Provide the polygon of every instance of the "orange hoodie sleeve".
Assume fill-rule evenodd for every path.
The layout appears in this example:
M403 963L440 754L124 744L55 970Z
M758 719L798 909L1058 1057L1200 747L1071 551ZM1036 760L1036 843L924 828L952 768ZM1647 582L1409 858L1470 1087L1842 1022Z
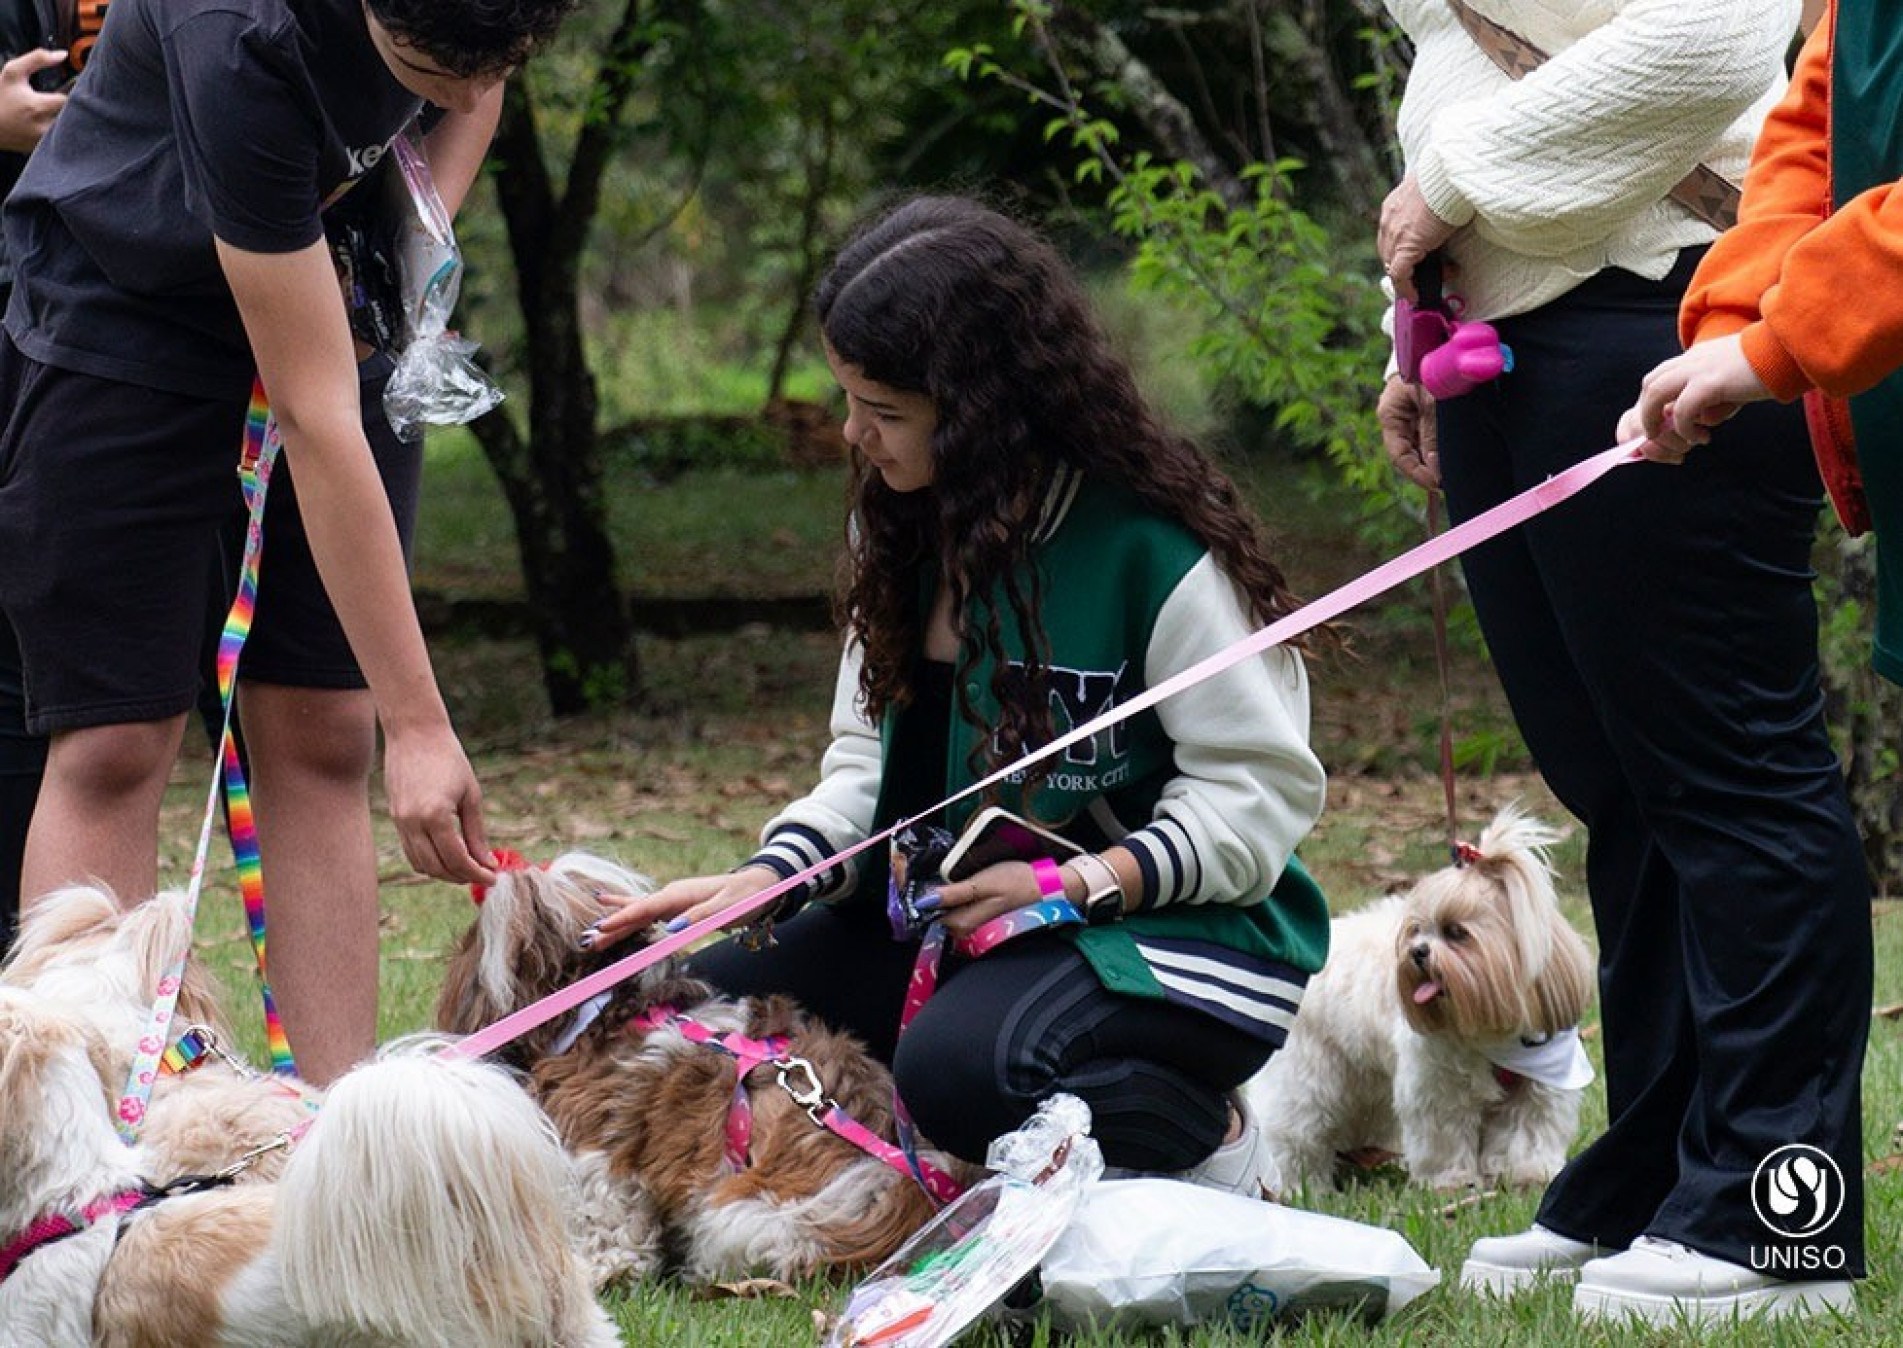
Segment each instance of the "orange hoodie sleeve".
M1829 157L1830 80L1835 4L1803 48L1787 95L1765 122L1747 177L1738 226L1716 241L1697 273L1680 312L1681 339L1687 343L1737 333L1744 356L1775 397L1788 402L1814 386L1840 398L1864 391L1903 365L1903 289L1895 280L1903 271L1903 183L1886 183L1865 191L1832 214Z
M1803 46L1790 86L1762 127L1745 182L1737 225L1716 239L1697 271L1680 308L1680 339L1686 345L1713 338L1764 328L1763 307L1768 292L1778 285L1781 271L1792 248L1828 217L1830 204L1828 153L1828 84L1833 26L1828 15ZM1765 382L1780 399L1795 397L1802 389L1791 385L1801 378L1794 363L1783 380ZM1753 357L1752 367L1764 378L1767 370Z

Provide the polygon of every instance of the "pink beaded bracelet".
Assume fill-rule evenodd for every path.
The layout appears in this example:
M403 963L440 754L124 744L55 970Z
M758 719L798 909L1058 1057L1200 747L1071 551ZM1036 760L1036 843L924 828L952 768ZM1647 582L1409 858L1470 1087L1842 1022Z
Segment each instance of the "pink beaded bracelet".
M1056 899L1065 897L1065 888L1064 879L1060 868L1054 860L1048 857L1040 857L1030 861L1030 865L1042 896L1046 899Z

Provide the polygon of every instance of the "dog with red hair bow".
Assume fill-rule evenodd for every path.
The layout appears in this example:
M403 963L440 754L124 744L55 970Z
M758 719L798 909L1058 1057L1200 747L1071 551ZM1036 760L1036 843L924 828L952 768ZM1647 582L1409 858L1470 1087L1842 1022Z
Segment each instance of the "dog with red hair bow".
M935 1213L934 1201L914 1179L821 1126L815 1092L883 1139L895 1132L893 1079L855 1039L817 1023L786 997L729 999L664 959L577 1010L572 1021L535 1028L504 1051L528 1076L530 1089L554 1121L583 1179L585 1235L598 1284L649 1275L671 1265L695 1281L756 1274L788 1278L874 1267ZM479 898L476 918L451 955L435 1021L442 1030L469 1034L597 970L611 958L583 948L582 935L603 914L599 894L647 894L653 882L604 858L573 851L543 866L498 863L498 878ZM733 1057L707 1041L772 1046L775 1057ZM969 1168L926 1148L922 1164L962 1175Z

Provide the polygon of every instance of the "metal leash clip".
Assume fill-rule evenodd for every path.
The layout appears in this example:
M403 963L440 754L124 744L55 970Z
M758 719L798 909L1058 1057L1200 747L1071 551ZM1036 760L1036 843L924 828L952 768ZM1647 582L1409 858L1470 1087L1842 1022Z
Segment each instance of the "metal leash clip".
M279 1133L276 1137L245 1152L229 1165L213 1174L210 1178L217 1183L230 1183L271 1152L290 1147L293 1139L289 1131Z
M261 1074L248 1062L236 1056L224 1047L212 1027L201 1023L195 1023L186 1027L179 1037L181 1043L189 1037L196 1037L206 1054L216 1057L233 1071L246 1080L258 1080Z
M756 952L776 946L778 942L773 930L774 920L770 914L740 928L735 934L735 938L744 949Z
M774 1061L778 1085L799 1105L804 1109L815 1123L823 1126L822 1110L833 1106L813 1065L805 1058L788 1056ZM803 1088L792 1079L795 1073L804 1074Z

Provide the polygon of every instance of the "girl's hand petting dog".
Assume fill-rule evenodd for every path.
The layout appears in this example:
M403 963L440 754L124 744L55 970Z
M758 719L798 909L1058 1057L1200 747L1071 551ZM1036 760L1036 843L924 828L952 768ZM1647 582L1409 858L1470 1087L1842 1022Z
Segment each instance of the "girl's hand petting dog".
M606 894L598 896L606 914L581 938L585 948L598 949L615 943L660 921L677 931L745 901L778 881L779 876L766 867L753 866L733 872L676 880L645 896Z

